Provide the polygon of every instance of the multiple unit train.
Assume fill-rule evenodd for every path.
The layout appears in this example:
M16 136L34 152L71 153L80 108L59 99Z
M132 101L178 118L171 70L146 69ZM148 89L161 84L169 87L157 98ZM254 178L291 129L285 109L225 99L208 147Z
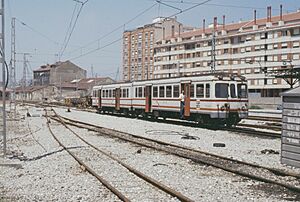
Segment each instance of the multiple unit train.
M142 81L127 82L96 86L93 88L92 101L92 106L98 109L99 113L121 113L130 116L141 116L149 118L156 118L160 117L167 118L180 118L180 110L183 110L184 119L198 122L199 124L212 125L224 125L229 126L236 125L242 119L248 117L248 110L247 83L244 78L236 75L224 74L218 74L210 74L184 77L159 79ZM179 96L181 92L184 94L184 108L180 109L180 101Z

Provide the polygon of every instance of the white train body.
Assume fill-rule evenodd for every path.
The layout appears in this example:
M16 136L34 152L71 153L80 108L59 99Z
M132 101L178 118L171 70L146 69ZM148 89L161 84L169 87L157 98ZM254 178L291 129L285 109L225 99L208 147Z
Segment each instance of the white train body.
M242 118L247 118L248 114L247 82L240 77L222 74L210 74L208 75L201 75L186 77L172 78L121 83L98 86L93 87L92 105L102 112L110 112L157 117L172 118L179 118L180 110L180 102L179 95L183 89L185 97L184 119L196 121L200 123L209 123L213 122L218 123L237 124Z

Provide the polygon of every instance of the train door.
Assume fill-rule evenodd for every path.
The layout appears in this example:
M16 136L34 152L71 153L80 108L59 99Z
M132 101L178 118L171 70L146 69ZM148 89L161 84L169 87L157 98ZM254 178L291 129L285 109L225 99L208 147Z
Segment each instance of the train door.
M184 94L185 98L184 103L185 104L184 109L184 115L185 117L189 117L190 115L190 91L191 83L189 82L187 83L181 83L181 89L184 90Z
M115 108L118 112L120 109L120 95L121 89L120 88L116 88L115 91Z
M102 103L101 94L102 90L101 89L97 90L98 92L97 93L98 97L96 98L98 103L98 108L101 108L102 107Z
M152 103L152 86L146 86L145 89L145 112L147 113L152 111L152 107L151 109Z

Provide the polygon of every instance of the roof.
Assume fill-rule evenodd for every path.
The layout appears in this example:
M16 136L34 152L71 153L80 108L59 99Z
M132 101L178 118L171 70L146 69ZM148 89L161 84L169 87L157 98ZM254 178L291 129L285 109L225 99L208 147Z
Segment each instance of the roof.
M13 89L6 88L6 89L5 93L6 92L10 93L13 92ZM3 90L3 88L0 88L0 92L2 92Z
M223 29L223 25L218 25L217 28L218 31L225 30L230 32L231 31L237 31L241 28L245 29L249 29L250 27L251 31L254 24L254 20L247 20L249 21L245 21L236 23L226 24L224 28ZM203 29L197 29L193 31L189 31L181 33L180 37L183 38L187 38L195 36L199 36L203 33L207 33L211 33L213 28L206 27L204 31L205 32L203 32ZM282 20L286 22L292 22L298 20L300 20L300 13L299 11L291 13L282 15ZM267 18L256 19L256 25L258 25L258 27L266 25L267 21ZM278 21L280 21L280 16L272 16L271 21L273 25L277 25ZM171 39L172 37L171 38L170 36L165 39ZM178 34L174 36L176 37L180 36Z
M285 92L281 93L281 96L288 96L286 97L295 96L300 96L300 85L299 87L289 90Z
M76 79L69 82L65 82L60 85L59 83L56 87L69 88L81 90L86 90L96 85L103 84L107 84L114 83L115 81L109 77L97 77L99 78L94 78Z
M27 86L23 88L24 87L20 86L16 88L16 93L20 93L25 92L30 93L35 91L40 90L44 88L46 88L49 86Z
M49 64L40 66L39 68L33 71L34 72L40 72L51 71L49 70L54 69L58 67L66 65L76 66L78 65L76 65L70 61L68 60L64 62L59 61L53 64Z

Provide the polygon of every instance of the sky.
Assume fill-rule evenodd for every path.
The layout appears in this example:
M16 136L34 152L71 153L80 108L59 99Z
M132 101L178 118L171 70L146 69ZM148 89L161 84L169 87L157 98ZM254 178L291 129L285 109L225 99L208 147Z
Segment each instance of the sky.
M54 63L60 59L62 61L69 60L87 70L89 78L90 77L92 68L95 76L108 76L114 79L122 78L121 74L122 70L122 34L124 30L132 29L145 24L151 23L153 19L159 16L167 17L179 12L179 9L184 10L198 3L204 2L206 0L160 0L169 6L161 4L154 0L51 0L5 0L5 37L6 60L8 64L11 59L11 21L12 17L16 18L16 54L17 61L16 65L17 75L17 80L21 79L23 72L23 53L30 53L27 55L28 63L28 73L27 78L32 77L32 70L36 69L41 65ZM266 6L272 6L272 15L279 15L279 5L282 4L284 13L291 12L296 12L300 7L300 0L212 0L204 4L177 15L177 20L187 26L202 27L202 21L205 17L207 23L211 23L214 16L218 17L219 22L222 23L222 16L226 14L226 23L237 22L241 20L249 20L253 18L253 10L256 9L258 18L266 17ZM76 21L72 34L69 33ZM77 22L75 19L81 7ZM79 1L86 2L83 6Z

